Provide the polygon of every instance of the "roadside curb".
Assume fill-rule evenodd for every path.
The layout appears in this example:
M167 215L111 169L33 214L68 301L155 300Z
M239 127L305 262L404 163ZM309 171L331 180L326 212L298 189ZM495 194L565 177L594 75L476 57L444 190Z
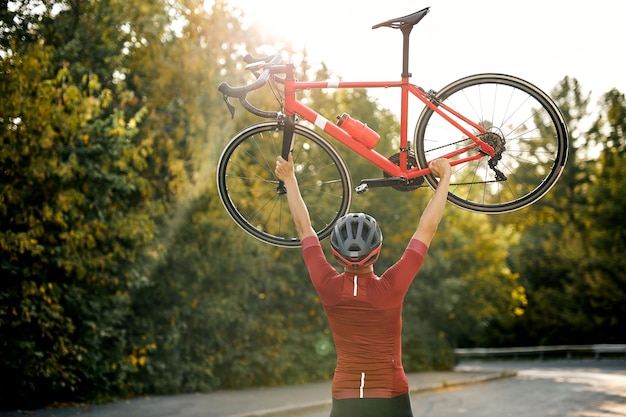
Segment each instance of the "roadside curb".
M468 378L458 381L454 381L448 382L444 380L440 383L421 387L417 387L409 390L410 395L416 395L427 392L439 391L451 388L482 383L515 377L518 375L517 371L509 370L504 370L495 372L484 375L474 376L469 376L469 375L475 373L471 371L456 371L457 374L469 374Z
M512 370L504 370L500 371L477 375L471 371L457 371L456 374L463 374L463 378L459 380L449 382L445 380L435 383L414 387L409 389L409 395L417 395L429 392L436 392L459 387L510 378L517 376L517 372ZM329 398L326 400L313 402L295 406L287 406L232 415L226 417L294 417L300 414L326 410L330 410L332 402L329 392Z

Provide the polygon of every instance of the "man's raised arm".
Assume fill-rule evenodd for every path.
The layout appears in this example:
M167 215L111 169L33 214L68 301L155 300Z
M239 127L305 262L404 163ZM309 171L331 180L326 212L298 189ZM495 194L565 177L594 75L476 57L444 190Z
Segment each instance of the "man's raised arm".
M430 165L433 174L439 178L439 182L434 194L421 216L418 226L412 238L417 239L429 246L436 232L443 215L444 210L447 202L447 196L450 182L451 172L451 167L448 159L435 159Z
M287 161L280 156L277 157L275 173L278 178L283 182L286 188L289 208L300 240L301 241L305 238L316 234L312 227L307 207L301 195L295 173L292 155L290 153Z

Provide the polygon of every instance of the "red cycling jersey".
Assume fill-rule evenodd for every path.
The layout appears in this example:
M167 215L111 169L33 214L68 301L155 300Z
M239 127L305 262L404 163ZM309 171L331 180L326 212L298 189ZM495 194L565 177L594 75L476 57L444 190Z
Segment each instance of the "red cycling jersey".
M332 397L336 399L359 398L393 398L408 392L408 383L401 360L402 303L409 287L421 266L427 251L427 246L419 240L411 240L400 260L378 277L371 272L357 274L339 273L327 261L316 236L309 236L302 241L303 256L313 284L319 295L331 328L337 353L337 362L332 385Z

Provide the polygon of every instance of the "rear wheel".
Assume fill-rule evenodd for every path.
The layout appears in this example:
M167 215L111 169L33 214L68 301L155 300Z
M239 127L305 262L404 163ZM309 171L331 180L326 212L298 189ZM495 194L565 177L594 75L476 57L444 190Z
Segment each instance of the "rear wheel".
M471 211L487 213L505 213L526 207L544 196L556 183L566 163L568 151L567 131L560 111L551 99L537 87L521 79L501 74L480 74L464 78L450 84L437 93L433 103L442 103L457 112L471 119L486 129L487 133L478 136L496 150L496 156L483 158L454 166L448 199L452 204ZM473 143L463 133L431 109L426 107L417 122L415 134L415 150L418 163L421 168L427 167L428 162ZM425 177L431 187L436 188L438 181L432 174ZM475 129L461 122L466 129L477 134Z
M274 174L276 157L281 154L283 139L283 125L275 121L252 125L238 133L225 148L218 162L217 179L219 195L229 215L241 228L254 237L267 243L284 247L297 247L301 245L290 213L285 189ZM334 147L313 130L300 125L295 125L293 148L293 160L301 194L307 206L313 227L321 241L329 235L335 222L348 211L351 203L352 189L350 175L343 159Z

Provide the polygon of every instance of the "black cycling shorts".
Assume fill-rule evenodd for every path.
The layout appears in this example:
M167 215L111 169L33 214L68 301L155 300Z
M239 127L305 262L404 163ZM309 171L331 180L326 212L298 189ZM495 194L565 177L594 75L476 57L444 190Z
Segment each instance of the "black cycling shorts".
M413 417L411 407L409 393L393 398L365 398L333 399L330 417Z

